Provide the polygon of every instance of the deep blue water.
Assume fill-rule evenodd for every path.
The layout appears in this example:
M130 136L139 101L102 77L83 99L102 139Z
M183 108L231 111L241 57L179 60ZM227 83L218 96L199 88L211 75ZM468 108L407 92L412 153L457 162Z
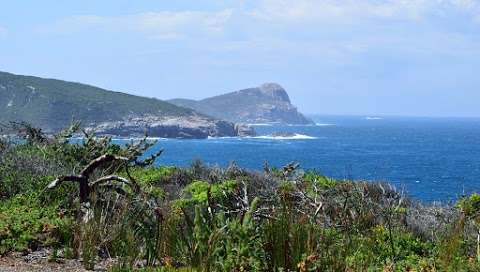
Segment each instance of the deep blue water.
M232 161L247 169L262 169L266 160L272 166L282 166L292 161L298 161L303 169L315 169L326 175L341 178L351 178L359 180L386 181L406 190L414 198L424 201L439 201L448 202L456 199L464 193L480 191L480 119L442 118L408 118L386 117L381 119L361 117L314 117L319 126L256 126L259 135L268 135L274 132L291 132L314 138L302 137L281 139L265 137L251 138L228 138L201 140L159 140L154 149L164 148L165 152L157 162L162 165L174 165L183 166L190 165L193 160L200 159L209 164L225 166Z

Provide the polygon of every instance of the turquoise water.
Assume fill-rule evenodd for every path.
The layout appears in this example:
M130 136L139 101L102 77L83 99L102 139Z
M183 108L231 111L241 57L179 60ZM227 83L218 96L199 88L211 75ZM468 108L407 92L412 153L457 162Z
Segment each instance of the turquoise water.
M263 169L264 162L268 161L271 166L282 166L292 161L299 162L303 169L315 169L326 175L341 178L349 178L361 180L387 181L405 190L414 198L425 201L453 201L463 194L480 190L480 119L443 118L439 119L428 118L364 117L338 117L320 116L314 118L318 125L314 126L266 126L262 125L255 127L260 137L250 138L226 138L202 140L186 140L160 139L154 149L165 149L164 155L158 160L158 164L186 166L196 159L200 159L209 164L224 166L233 161L245 168L257 170ZM296 137L267 137L274 132L283 132L298 133Z

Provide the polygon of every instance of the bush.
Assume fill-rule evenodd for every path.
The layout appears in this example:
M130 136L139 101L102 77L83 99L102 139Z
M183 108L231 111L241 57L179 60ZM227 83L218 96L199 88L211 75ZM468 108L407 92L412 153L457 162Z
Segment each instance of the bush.
M10 251L25 251L30 248L34 249L41 246L48 246L59 247L68 245L72 241L73 223L72 217L67 214L62 213L58 205L52 204L45 206L39 199L39 195L35 194L17 196L5 201L0 202L0 255Z

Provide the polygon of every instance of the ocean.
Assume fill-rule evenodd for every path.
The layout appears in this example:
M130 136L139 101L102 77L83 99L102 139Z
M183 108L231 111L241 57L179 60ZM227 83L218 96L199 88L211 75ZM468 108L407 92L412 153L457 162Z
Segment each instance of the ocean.
M351 117L325 116L314 116L317 125L309 126L288 126L261 124L255 126L259 136L248 138L215 138L200 140L159 139L150 152L160 149L166 150L156 163L163 165L188 166L195 160L199 159L210 165L226 166L231 162L235 162L242 167L254 170L262 170L265 162L272 166L281 167L292 161L300 163L301 168L307 170L316 170L322 174L341 179L346 179L389 182L415 199L425 202L440 201L445 203L454 201L463 195L480 191L480 119L456 118ZM288 134L284 137L271 135L277 132Z

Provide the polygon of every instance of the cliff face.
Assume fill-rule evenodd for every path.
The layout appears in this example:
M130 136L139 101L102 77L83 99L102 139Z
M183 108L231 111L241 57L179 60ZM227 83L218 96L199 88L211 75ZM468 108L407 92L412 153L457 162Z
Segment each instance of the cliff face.
M219 120L197 115L185 117L170 117L164 118L156 116L134 117L119 121L107 122L99 123L89 129L95 130L98 134L105 135L114 135L122 137L140 137L146 134L152 137L191 139L202 139L210 137L215 137L250 136L255 135L254 130L249 126L238 124L234 124L227 121Z
M185 99L176 99L168 101L176 105L193 109L199 112L212 116L234 122L247 123L271 123L294 124L311 124L313 122L300 113L295 106L292 105L288 94L280 85L273 83L267 83L258 87L246 89L198 101Z
M241 130L233 123L209 117L203 114L156 99L142 97L109 91L88 85L71 82L27 76L16 75L8 73L0 72L0 122L17 121L24 121L41 128L50 133L65 128L74 120L81 121L84 126L97 130L99 134L108 134L124 136L144 135L146 130L151 137L186 138L199 138L229 136L238 136L243 132L254 133L247 128Z

